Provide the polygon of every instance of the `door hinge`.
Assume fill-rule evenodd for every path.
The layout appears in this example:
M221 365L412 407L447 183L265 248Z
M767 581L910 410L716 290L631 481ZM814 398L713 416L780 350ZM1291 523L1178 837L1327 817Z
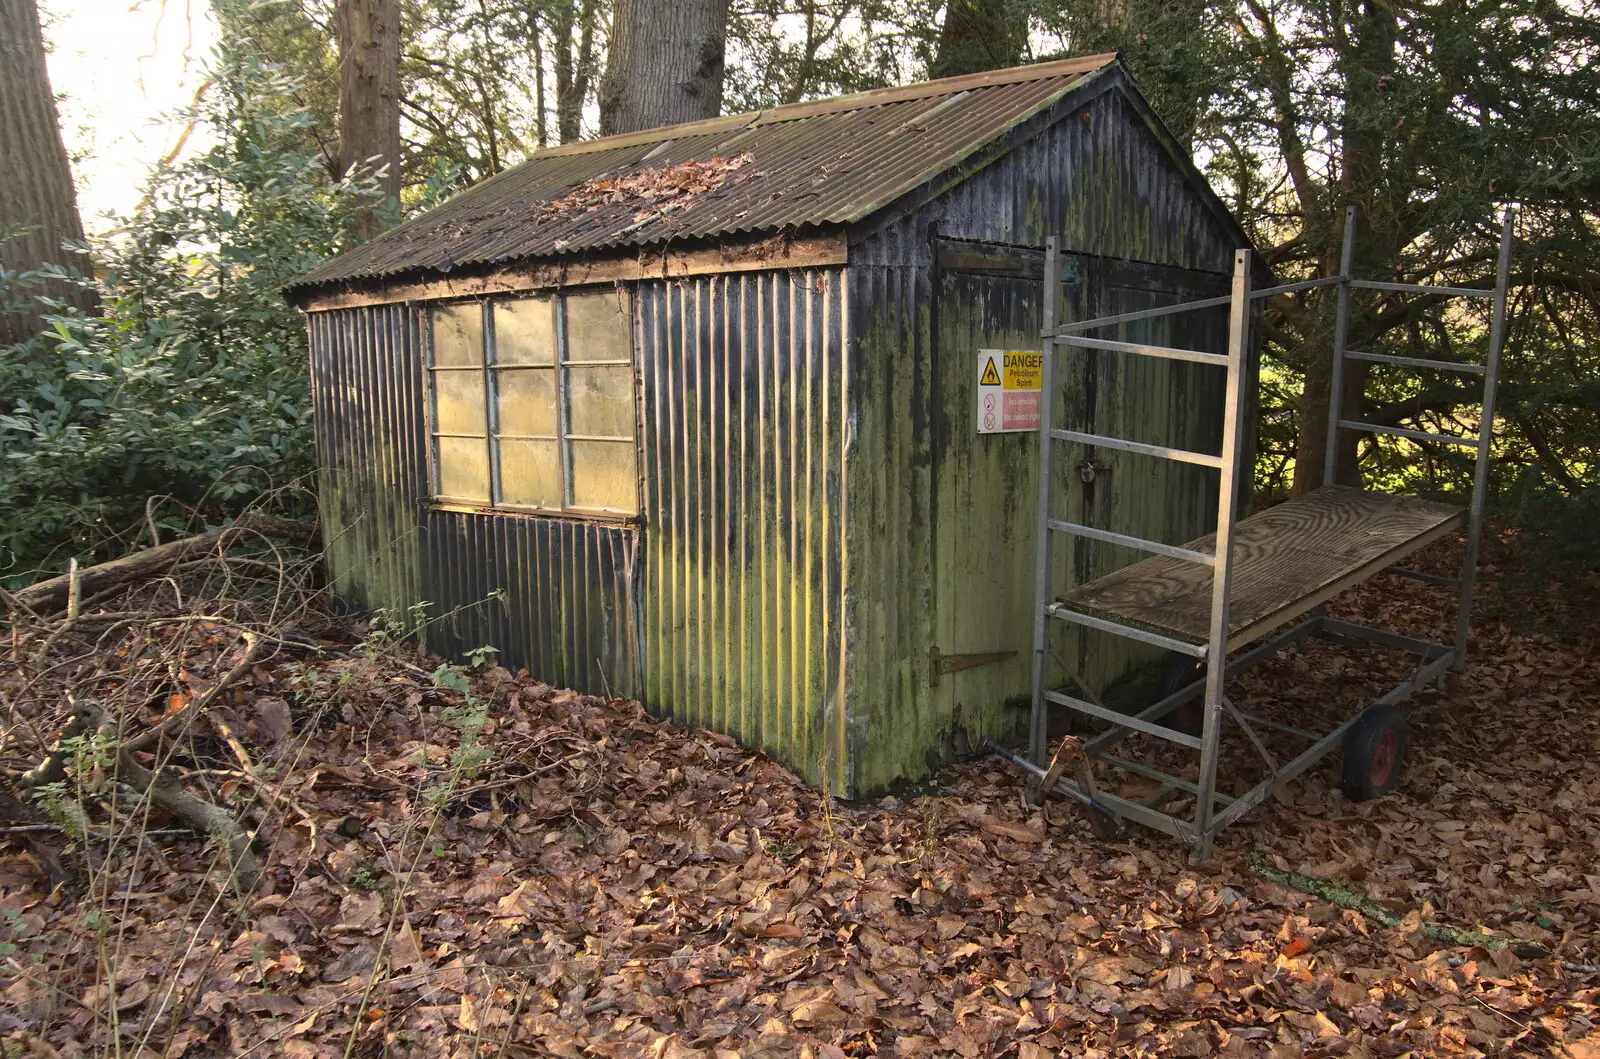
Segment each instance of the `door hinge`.
M944 674L951 673L1013 658L1019 653L1015 650L983 653L972 653L940 654L936 648L930 648L929 665L929 687L937 687Z

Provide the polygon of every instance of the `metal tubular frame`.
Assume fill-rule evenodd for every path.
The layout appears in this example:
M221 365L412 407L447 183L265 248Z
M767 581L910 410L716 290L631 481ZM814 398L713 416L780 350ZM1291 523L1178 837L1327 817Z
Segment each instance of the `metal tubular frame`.
M1445 435L1411 429L1342 419L1336 421L1337 429L1345 429L1368 433L1376 433L1408 438L1412 440L1454 445L1462 447L1478 448L1478 438L1452 435Z
M1060 325L1056 318L1060 252L1056 238L1048 240L1044 268L1043 358L1036 557L1032 707L1028 760L1005 753L1027 769L1035 798L1046 757L1048 706L1059 705L1112 726L1084 743L1090 758L1157 780L1163 785L1150 805L1083 788L1063 777L1060 790L1179 839L1196 862L1209 858L1216 834L1338 747L1360 713L1323 735L1238 712L1224 694L1225 681L1239 670L1307 636L1374 643L1416 654L1420 663L1412 676L1377 700L1391 706L1448 670L1464 666L1493 435L1495 398L1504 339L1513 215L1508 209L1502 223L1495 290L1360 280L1353 278L1355 215L1353 207L1347 212L1339 276L1251 290L1252 252L1237 251L1230 295ZM1334 482L1340 432L1346 429L1477 448L1465 555L1459 578L1445 578L1390 566L1390 572L1456 588L1459 594L1454 642L1444 645L1315 614L1227 659L1230 585L1235 560L1232 543L1241 482L1242 431L1253 303L1278 294L1337 285L1324 481ZM1066 347L1219 365L1227 372L1221 452L1217 456L1055 427L1057 351ZM1106 447L1218 469L1220 478L1214 555L1053 518L1053 443L1057 441ZM1194 644L1145 629L1073 611L1057 603L1050 586L1052 536L1059 533L1107 542L1212 567L1212 601L1207 643ZM1134 714L1125 714L1046 687L1053 618L1143 642L1204 660L1205 678ZM1351 289L1493 299L1487 363L1480 365L1427 360L1347 349ZM1346 360L1484 375L1484 395L1477 437L1465 438L1358 422L1343 417ZM1225 305L1230 308L1227 354L1084 336L1083 332ZM1225 717L1233 719L1266 763L1269 776L1235 797L1217 790L1219 746ZM1193 781L1107 754L1135 731L1200 751L1198 778ZM1197 738L1160 723L1171 711L1198 694L1204 697L1204 724ZM1251 729L1254 725L1289 733L1312 745L1280 764ZM1196 799L1192 822L1160 811L1153 806L1178 791Z
M1362 351L1346 350L1345 359L1350 359L1413 367L1429 370L1437 370L1476 374L1483 374L1486 369L1483 365L1460 363L1419 358L1414 358Z

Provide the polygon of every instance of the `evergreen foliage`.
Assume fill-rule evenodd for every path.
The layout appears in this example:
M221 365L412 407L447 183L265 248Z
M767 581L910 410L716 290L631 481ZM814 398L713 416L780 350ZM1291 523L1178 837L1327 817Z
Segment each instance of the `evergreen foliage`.
M45 333L0 351L0 576L12 583L30 580L35 570L121 546L143 532L146 498L168 496L177 504L154 509L182 521L186 507L210 518L224 515L266 490L304 475L314 467L303 318L282 300L280 285L330 257L347 241L356 213L380 194L365 177L333 183L305 141L313 117L292 103L296 83L285 72L247 49L224 48L216 58L212 86L192 116L212 146L154 176L145 199L120 234L94 249L103 269L100 316L57 303ZM10 276L7 297L26 297L37 275Z

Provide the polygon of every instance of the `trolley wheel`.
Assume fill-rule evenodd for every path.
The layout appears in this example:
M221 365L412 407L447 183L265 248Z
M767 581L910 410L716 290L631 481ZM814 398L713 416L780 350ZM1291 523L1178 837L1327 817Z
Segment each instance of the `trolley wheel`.
M1204 662L1187 655L1175 654L1168 659L1157 692L1158 702L1205 678L1206 667ZM1204 724L1204 699L1189 699L1169 713L1161 723L1186 734L1197 736L1202 732Z
M1404 715L1393 706L1380 704L1368 708L1345 735L1341 786L1347 797L1356 802L1366 801L1386 793L1398 784L1404 767L1407 733Z

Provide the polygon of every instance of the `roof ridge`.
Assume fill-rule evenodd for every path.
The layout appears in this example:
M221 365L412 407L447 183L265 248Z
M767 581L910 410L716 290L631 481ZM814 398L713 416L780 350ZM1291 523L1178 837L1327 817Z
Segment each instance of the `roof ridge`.
M531 153L527 160L585 153L645 143L659 143L683 137L737 132L757 126L972 90L1090 72L1116 61L1120 53L1109 52L868 90L655 128L543 148Z
M460 265L481 265L780 229L855 223L951 168L967 166L969 158L1090 83L1127 77L1116 55L1104 54L902 86L662 128L535 152L528 160L466 190L432 210L328 262L289 285L292 289L374 278L411 270L443 274ZM580 210L543 211L543 205L563 199L572 188L598 179L690 161L705 162L749 150L756 161L748 176L662 210L662 203L611 195Z
M1118 59L1119 53L1110 52L949 77L840 95L812 101L788 104L758 112L758 124L799 118L939 95L954 94L978 88L1026 82L1094 71Z

